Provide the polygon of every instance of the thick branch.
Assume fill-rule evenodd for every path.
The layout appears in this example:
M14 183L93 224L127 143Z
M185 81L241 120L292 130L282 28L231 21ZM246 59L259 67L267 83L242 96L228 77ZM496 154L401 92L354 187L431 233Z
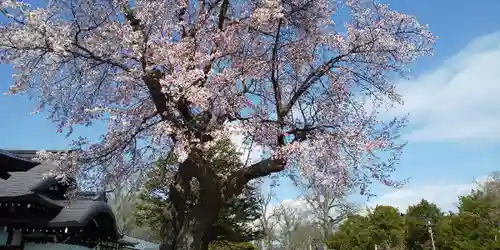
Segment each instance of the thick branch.
M166 95L162 92L161 87L159 83L160 77L162 76L161 72L156 71L153 70L145 73L147 74L142 78L147 87L157 111L162 119L163 120L169 120L175 123L173 125L179 125L174 122L174 120L171 113L170 115L167 108L167 99Z
M278 124L281 126L283 125L283 119L286 114L283 109L282 104L281 89L278 80L277 76L278 66L278 47L281 27L282 23L281 18L279 21L272 52L272 60L271 79L273 87L274 94L275 100L275 105ZM278 145L285 145L285 139L284 135L279 135L277 140Z
M168 100L166 95L162 92L161 87L159 81L164 74L157 70L146 70L147 64L146 66L143 59L143 70L145 70L143 80L148 89L152 99L157 111L162 119L163 120L175 121L170 113L168 114L167 102ZM145 27L141 24L141 20L136 18L131 9L125 9L125 17L126 19L132 27L134 31L141 31ZM173 123L177 126L178 124Z
M221 10L219 14L218 26L219 30L223 31L225 17L229 6L229 0L223 0L223 1L221 5Z
M154 104L158 113L163 120L172 122L173 125L179 128L183 125L176 119L173 113L168 111L167 102L171 101L169 97L164 93L162 92L162 88L160 84L160 80L164 75L161 71L157 70L149 69L148 71L144 58L142 61L143 66L144 74L143 80L148 89ZM132 10L128 9L124 11L126 12L125 17L133 28L134 31L140 31L144 29L140 19L136 18ZM184 102L180 101L177 104L177 108L186 120L190 120L189 109Z
M278 118L278 120L281 120L283 116L282 117L281 90L277 77L278 64L277 60L279 59L277 57L279 40L280 34L280 30L282 22L281 18L279 21L276 35L272 51L272 60L271 79L273 87L274 94L276 105L276 110Z
M230 174L225 185L225 190L224 188L223 193L225 200L229 199L238 193L244 185L248 183L251 180L262 177L270 175L270 174L279 172L283 170L285 166L285 161L280 159L276 159L268 158L270 159L263 160L250 166L240 169Z
M286 133L293 135L294 137L294 141L303 141L307 139L307 134L312 131L315 130L322 130L335 129L339 127L336 125L321 125L319 126L309 126L302 128L296 128L289 131Z

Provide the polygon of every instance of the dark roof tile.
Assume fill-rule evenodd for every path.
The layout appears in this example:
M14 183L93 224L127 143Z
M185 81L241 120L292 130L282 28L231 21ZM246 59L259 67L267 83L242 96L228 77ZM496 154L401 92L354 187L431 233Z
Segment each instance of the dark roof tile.
M0 171L4 173L9 172L13 172L26 171L30 169L39 164L28 159L19 156L9 151L3 150L0 149Z
M9 153L17 156L17 157L29 160L34 160L32 159L36 158L36 153L41 150L2 150ZM47 152L54 153L62 152L65 150L43 150Z
M131 243L135 243L134 248L142 250L157 249L159 249L160 244L143 240L138 238L135 238L130 236L124 235L122 239L124 241Z
M17 172L11 173L11 177L6 180L0 180L0 197L9 197L25 195L31 193L31 189L38 183L43 180L44 176L52 170L56 169L56 166L49 164L41 164L25 172Z
M63 207L59 214L49 222L49 226L58 227L82 227L89 224L94 220L97 221L99 227L105 227L110 236L116 239L121 237L116 224L116 220L111 209L107 203L102 201L86 200L65 200L63 201L52 201L55 203ZM104 220L100 219L97 217L104 215L108 219Z
M50 221L50 223L54 223L75 222L79 224L86 224L88 219L90 219L95 213L104 212L108 212L104 210L110 209L106 203L100 201L86 200L66 200L64 201L55 201L53 202L59 205L64 207L59 214L55 218Z
M85 196L79 197L73 197L69 200L55 200L48 197L41 193L37 193L33 192L33 188L40 184L44 179L45 175L51 171L56 169L56 166L51 164L41 164L25 172L14 172L8 180L0 180L0 198L33 197L32 199L37 199L49 205L58 207L61 209L58 215L48 222L48 226L58 227L73 226L80 227L86 225L95 219L100 223L104 224L99 227L106 226L107 230L112 238L118 238L120 235L117 229L115 217L110 207L107 203L105 197L101 196L95 196L91 199Z

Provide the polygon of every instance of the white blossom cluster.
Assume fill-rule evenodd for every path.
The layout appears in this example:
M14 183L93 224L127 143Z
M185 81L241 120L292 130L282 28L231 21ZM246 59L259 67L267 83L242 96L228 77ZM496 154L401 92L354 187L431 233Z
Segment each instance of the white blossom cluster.
M341 2L322 0L245 0L239 1L137 0L132 4L127 0L53 0L46 7L36 8L17 0L0 1L0 11L10 21L0 26L1 63L14 65L15 75L9 94L31 93L40 105L35 109L45 111L62 132L71 133L77 125L89 126L96 121L106 121L108 128L99 141L93 143L82 137L74 141L72 153L48 157L57 158L66 174L84 166L102 166L109 179L115 180L145 168L172 150L181 162L188 158L192 149L208 149L218 140L227 139L236 134L242 135L267 151L263 158L279 159L286 169L296 169L300 175L340 189L350 186L364 188L374 179L389 185L398 185L389 179L403 146L397 140L397 135L406 120L380 121L377 113L367 111L366 106L374 107L402 101L388 77L406 72L406 65L421 56L430 54L435 40L425 25L419 24L414 17L393 10L387 5L357 0ZM348 12L348 19L343 27L331 20L342 11Z

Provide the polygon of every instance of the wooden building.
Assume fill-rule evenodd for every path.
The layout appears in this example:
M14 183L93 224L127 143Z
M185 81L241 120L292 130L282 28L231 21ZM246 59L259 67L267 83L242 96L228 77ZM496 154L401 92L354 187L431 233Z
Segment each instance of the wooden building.
M13 172L25 172L37 165L39 164L37 163L32 161L21 157L8 151L0 150L0 179L6 180L7 179L11 176L10 173Z
M34 151L2 151L0 153L0 250L26 249L30 250L87 249L134 249L134 243L124 240L117 227L114 215L107 201L105 194L89 193L78 193L69 200L65 194L71 186L58 182L54 177L47 177L47 173L56 167L54 165L35 162L29 159L34 155Z

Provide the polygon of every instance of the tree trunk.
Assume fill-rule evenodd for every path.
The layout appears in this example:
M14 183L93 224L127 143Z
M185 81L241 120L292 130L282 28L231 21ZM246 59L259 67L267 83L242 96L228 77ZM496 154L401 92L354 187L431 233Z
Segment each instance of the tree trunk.
M214 240L204 237L211 230L212 226L217 219L217 215L221 208L213 207L206 207L205 211L194 218L192 218L190 222L195 224L192 229L187 226L180 230L177 230L182 223L180 219L176 219L174 218L168 221L166 227L169 231L167 229L165 237L160 247L160 250L208 250L208 246ZM188 243L187 239L188 230L192 232L192 240L191 244ZM206 217L204 219L200 216Z
M209 185L204 185L201 191L201 201L195 209L194 223L193 230L193 241L191 245L190 249L195 250L208 250L208 246L210 242L205 236L215 223L216 223L217 217L221 209L221 203L220 194L219 190L218 185L210 185L214 189L210 189Z
M322 241L323 241L322 246L324 250L329 249L327 248L326 239L327 241L330 235L330 233L327 225L323 225L322 230L322 238L323 236ZM323 223L329 223L327 222L328 218L323 220Z
M186 235L187 237L189 219L187 218L186 203L186 196L188 192L179 192L173 185L170 189L170 200L171 204L164 213L164 215L166 218L166 223L163 230L164 236L163 242L160 247L160 250L180 250L186 243ZM176 183L180 186L184 186L180 183ZM185 184L185 189L187 186Z
M159 250L182 250L186 249L193 250L207 250L210 242L206 240L205 235L216 221L222 205L222 199L221 184L214 170L205 164L202 159L194 156L198 152L194 152L184 163L180 164L178 172L169 190L169 200L172 204L166 214L167 217L164 232L165 236ZM192 178L196 178L199 184L199 192L198 203L193 207L188 205L189 202L194 200L191 184ZM192 234L193 240L189 247L186 239L188 231Z
M159 249L162 250L181 250L185 244L186 238L186 232L182 232L184 231L179 229L182 220L178 219L177 220L175 215L174 218L168 220L165 226L165 235L162 243ZM174 208L171 208L169 212L173 214L177 212Z
M272 241L270 236L268 236L266 240L267 246L267 250L272 250Z
M164 227L164 232L165 236L160 246L160 250L182 250L187 249L186 240L186 236L189 229L193 228L193 241L188 250L204 250L203 237L207 229L211 227L217 218L221 208L222 204L228 201L233 197L241 193L243 186L253 179L269 175L269 174L282 171L285 165L284 160L268 158L250 166L237 170L228 174L225 181L220 181L219 178L212 168L205 163L205 161L196 155L203 155L200 151L193 149L187 160L180 165L178 172L169 190L169 200L173 204L167 212L167 222ZM188 202L192 200L192 188L190 183L193 177L198 180L200 187L200 212L194 211L188 206ZM269 241L270 248L272 243Z
M203 240L202 244L202 248L200 249L204 250L208 250L209 248L209 246L210 242L208 241Z
M185 248L190 219L189 216L189 209L188 202L192 197L192 192L191 181L196 170L196 166L193 161L188 160L179 165L179 169L169 189L169 200L170 204L164 213L166 222L163 229L164 238L160 246L160 250L180 250Z

